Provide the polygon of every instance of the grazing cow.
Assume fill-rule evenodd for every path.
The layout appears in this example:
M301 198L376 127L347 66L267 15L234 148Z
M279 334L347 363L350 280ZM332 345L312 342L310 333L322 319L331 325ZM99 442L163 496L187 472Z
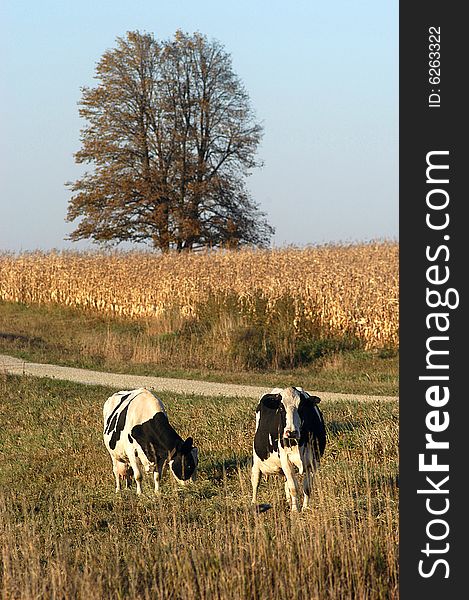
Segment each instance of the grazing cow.
M160 481L167 465L178 483L184 485L195 478L198 460L198 451L190 437L184 441L176 432L170 424L163 403L144 387L129 391L120 391L108 398L103 407L104 430L103 435L105 445L111 456L116 483L116 492L120 491L121 479L124 479L127 485L133 474L137 487L137 495L142 493L141 484L144 472L153 472L155 493L159 492Z
M318 397L310 395L301 388L290 387L285 389L275 388L269 393L262 396L256 410L256 429L253 446L253 461L251 478L253 492L252 503L256 504L257 490L261 473L266 475L283 472L286 478L285 493L293 511L299 511L298 486L295 470L304 475L303 482L304 495L302 508L306 509L309 504L314 474L326 446L326 433L322 414L317 404L321 401Z

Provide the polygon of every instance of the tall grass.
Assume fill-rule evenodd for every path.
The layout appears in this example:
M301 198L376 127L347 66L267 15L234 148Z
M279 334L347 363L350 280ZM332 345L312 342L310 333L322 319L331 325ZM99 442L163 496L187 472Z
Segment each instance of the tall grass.
M31 362L50 363L98 370L146 375L268 386L272 383L272 372L268 369L244 369L242 364L234 365L231 353L221 351L210 337L210 328L202 336L187 331L169 336L152 335L150 323L112 317L54 305L28 305L0 301L0 353L19 357ZM355 351L325 354L297 368L277 370L273 379L281 378L285 385L294 385L301 380L306 389L365 394L398 395L398 353L391 350L377 351ZM331 344L318 342L316 348L325 352L331 348ZM253 360L253 353L245 352L246 356ZM261 354L259 361L265 360Z
M133 598L164 599L297 599L372 600L397 598L397 473L398 405L394 402L327 402L322 407L328 431L328 444L316 481L311 510L293 519L284 499L283 483L276 477L261 483L259 501L272 503L273 509L257 515L250 508L250 456L256 403L249 399L185 397L161 393L175 429L184 436L192 434L200 452L199 480L190 488L180 489L166 476L160 499L155 499L148 480L142 498L137 498L134 489L115 496L111 464L101 438L101 406L111 390L52 381L0 376L0 494L1 596L6 599L58 598L95 599Z
M80 308L110 315L147 321L150 332L158 339L157 349L164 354L178 336L187 339L209 339L213 347L213 357L224 356L234 364L261 368L266 365L282 368L307 362L328 348L398 348L398 244L384 243L326 246L302 249L254 250L158 255L150 253L80 253L64 252L9 254L0 254L0 299L13 302L51 304ZM149 354L155 355L155 347L147 349Z

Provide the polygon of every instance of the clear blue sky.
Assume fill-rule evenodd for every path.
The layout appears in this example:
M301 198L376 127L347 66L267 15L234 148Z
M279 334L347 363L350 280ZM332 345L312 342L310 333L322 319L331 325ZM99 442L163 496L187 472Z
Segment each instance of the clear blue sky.
M92 85L96 63L106 49L114 47L116 38L133 29L152 33L158 38L171 37L178 28L190 33L198 31L220 41L232 57L235 72L245 84L258 118L264 124L264 138L257 155L266 163L248 179L249 188L276 231L273 243L277 246L377 239L398 239L398 2L394 0L330 0L239 0L230 3L211 0L82 0L78 2L1 0L0 9L0 115L0 250L23 250L92 247L91 242L70 243L63 240L74 226L64 221L70 194L64 182L77 179L83 168L74 163L73 155L79 148L80 121L77 105L82 85Z

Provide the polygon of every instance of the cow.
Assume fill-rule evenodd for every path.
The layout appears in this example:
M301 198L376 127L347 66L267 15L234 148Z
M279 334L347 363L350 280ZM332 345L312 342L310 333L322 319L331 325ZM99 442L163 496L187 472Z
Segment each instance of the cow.
M289 387L285 389L275 388L269 393L262 396L256 409L256 428L253 445L253 458L251 475L252 489L252 505L256 505L257 491L261 473L265 475L284 473L285 479L285 493L292 512L298 512L299 508L298 496L299 492L296 471L303 476L303 510L308 508L312 490L313 478L326 445L326 434L324 420L318 405L320 398L310 395L300 387Z
M128 483L131 477L135 478L138 496L142 493L142 481L144 473L153 473L155 494L159 494L160 482L167 466L178 483L184 485L195 479L198 462L198 450L193 445L193 440L190 436L184 441L176 432L169 422L164 404L145 387L132 390L119 391L108 398L103 407L104 429L103 433L104 443L111 457L116 484L116 493L121 490L121 479Z

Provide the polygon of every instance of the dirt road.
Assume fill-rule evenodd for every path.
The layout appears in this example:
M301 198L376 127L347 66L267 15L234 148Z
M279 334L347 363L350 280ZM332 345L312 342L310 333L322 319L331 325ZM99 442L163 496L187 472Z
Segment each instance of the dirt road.
M48 364L32 363L10 356L0 354L0 372L41 377L46 377L84 384L101 385L119 389L134 389L140 387L146 387L157 392L165 391L183 394L195 394L209 396L224 396L258 398L264 393L268 392L271 388L263 387L179 379L111 373ZM312 394L318 395L323 400L347 399L364 401L368 400L397 401L399 397L389 396L373 396L324 392L316 392L312 390L307 390ZM272 387L278 384L273 380Z

